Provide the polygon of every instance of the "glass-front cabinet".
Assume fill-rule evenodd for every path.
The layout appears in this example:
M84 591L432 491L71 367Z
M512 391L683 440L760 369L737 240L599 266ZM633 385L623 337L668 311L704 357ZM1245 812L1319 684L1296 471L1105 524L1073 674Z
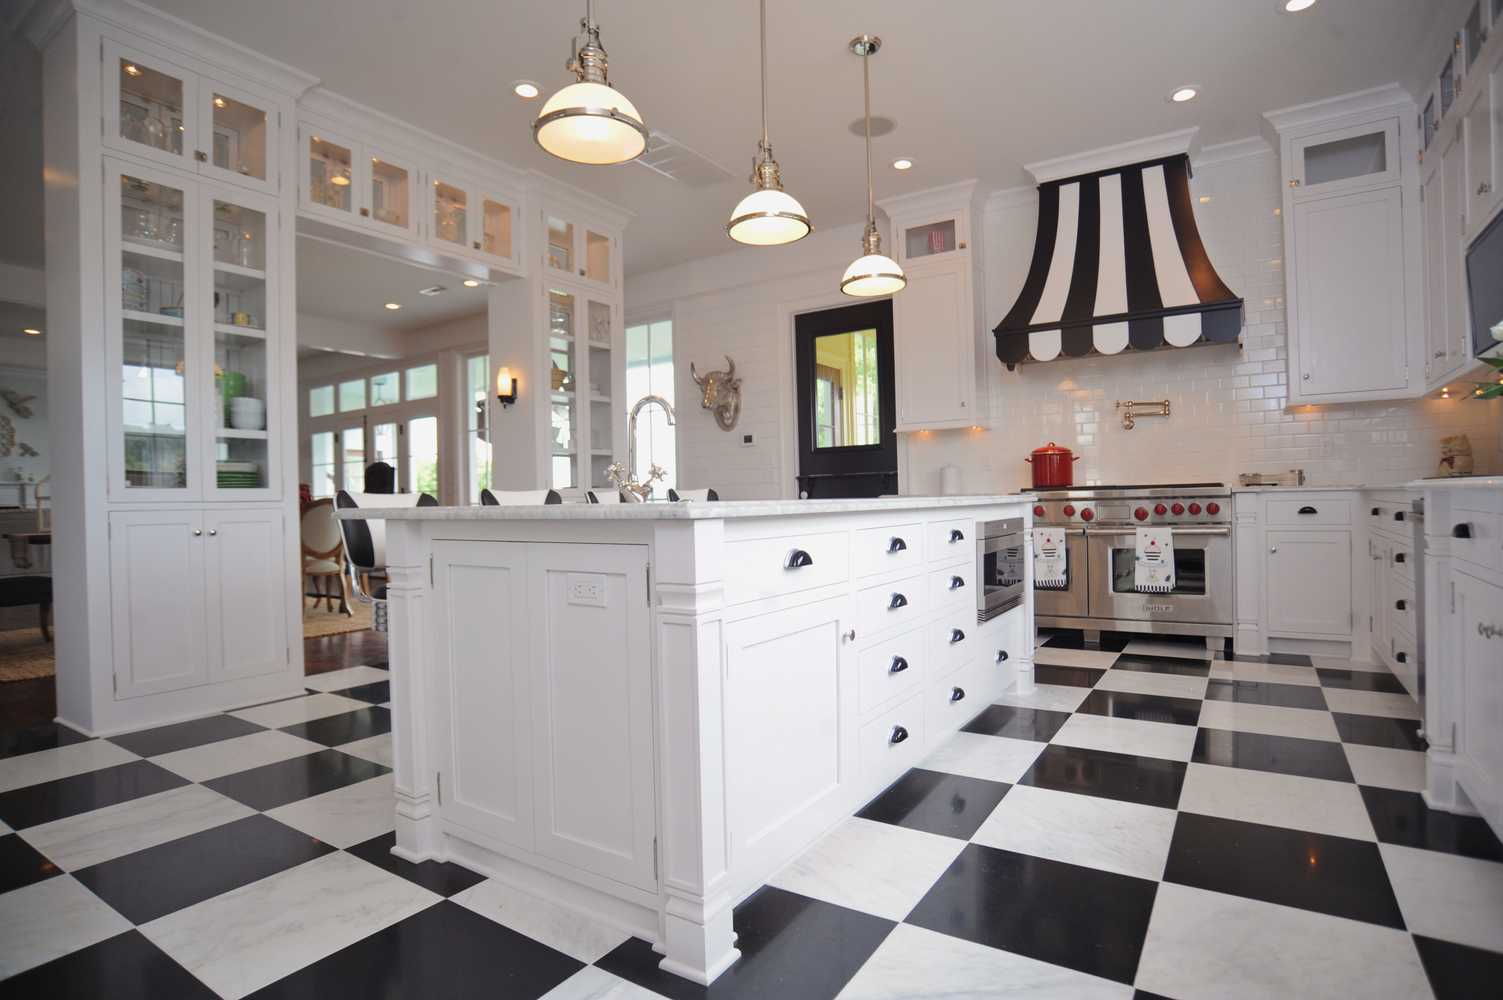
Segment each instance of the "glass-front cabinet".
M1340 129L1323 131L1315 135L1291 139L1289 144L1292 175L1287 182L1295 199L1396 183L1400 174L1397 119L1387 119L1379 122Z
M269 421L276 414L272 339L276 334L276 204L273 198L106 158L106 287L119 290L106 298L108 370L119 374L110 391L110 493L114 499L272 499L273 442Z
M966 214L956 213L913 219L895 219L893 225L895 235L895 253L900 263L916 262L920 260L945 257L968 248L967 221Z
M617 242L614 236L549 212L543 214L543 228L546 240L544 260L551 273L615 288L618 280Z
M547 288L550 397L549 445L550 449L549 486L561 490L607 487L606 470L615 458L614 439L619 417L615 388L615 354L621 341L619 308L579 287L559 283Z
M322 216L406 238L415 238L419 230L416 203L418 169L406 158L304 121L299 127L302 162L299 191L301 208Z
M439 248L510 268L516 267L519 247L515 234L518 204L515 199L491 191L441 167L429 175L429 205L428 234L429 242Z

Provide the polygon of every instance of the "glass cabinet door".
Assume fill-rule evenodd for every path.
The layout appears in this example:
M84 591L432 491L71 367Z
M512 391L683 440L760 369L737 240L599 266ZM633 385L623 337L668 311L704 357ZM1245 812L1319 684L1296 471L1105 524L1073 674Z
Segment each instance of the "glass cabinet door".
M188 110L197 108L197 81L193 74L164 60L150 58L107 40L104 44L104 105L106 141L118 148L164 163L183 165L188 162L188 153L200 148L196 115Z
M213 80L203 79L201 83L201 98L204 115L200 135L203 143L195 149L195 158L200 162L200 172L274 193L277 186L275 120L268 108L269 102Z
M963 248L964 239L957 218L951 217L898 227L901 259L905 261L947 254Z
M585 229L584 266L580 274L587 279L605 284L611 284L613 280L612 263L612 240L608 235Z
M441 244L469 249L469 193L465 188L435 177L432 183L432 238Z
M320 131L306 132L304 193L303 202L316 210L346 218L354 215L354 143Z
M614 436L616 417L614 386L614 361L618 338L616 332L616 310L610 303L586 297L586 307L582 319L585 326L584 338L587 348L589 463L589 487L609 486L605 472L614 459Z
M413 208L413 195L416 189L416 172L380 151L372 150L369 157L370 174L366 189L366 197L360 214L375 223L399 231L404 235L411 235L415 227Z
M480 232L476 249L490 256L509 262L513 261L515 254L514 250L512 221L514 216L511 204L489 196L481 198Z
M577 348L578 303L575 294L551 288L548 293L551 411L549 431L550 463L549 483L555 489L572 489L579 483L578 384Z
M545 227L547 238L545 257L549 268L564 274L573 275L575 256L574 241L574 226L571 222L552 216L545 215Z
M1323 193L1397 180L1399 172L1397 120L1391 119L1386 122L1321 133L1317 135L1291 141L1295 176L1288 182L1296 197L1306 193Z

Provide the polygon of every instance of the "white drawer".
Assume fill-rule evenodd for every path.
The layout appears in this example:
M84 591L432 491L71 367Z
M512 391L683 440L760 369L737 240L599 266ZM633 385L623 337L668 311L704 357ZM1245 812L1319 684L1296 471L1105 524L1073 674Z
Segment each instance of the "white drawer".
M964 604L974 609L976 605L976 591L975 568L972 563L964 563L932 571L929 575L929 589L934 607L957 606Z
M930 683L925 689L925 725L929 739L936 745L979 713L990 703L983 695L978 671L974 668L967 668L956 672L939 683Z
M1413 698L1417 685L1417 643L1412 633L1396 628L1392 635L1391 668Z
M1451 536L1451 550L1455 558L1492 571L1503 571L1503 516L1495 512L1476 509L1464 509L1458 505L1452 512L1449 530ZM1479 500L1472 500L1476 507L1484 506Z
M1024 608L1018 607L980 626L975 647L971 652L978 663L999 664L1011 664L1015 667L1018 662L1026 657L1030 639L1024 635Z
M735 604L822 587L849 580L849 531L824 532L732 541L725 544L725 583L727 604Z
M922 523L914 522L904 524L863 529L853 532L852 552L853 572L858 580L863 577L898 571L918 566L923 560L924 527Z
M970 661L973 657L978 655L979 642L974 614L967 615L947 614L930 625L931 662L934 667L933 676L942 676Z
M1351 521L1351 499L1341 496L1315 494L1303 497L1270 499L1266 501L1267 524L1271 526L1288 527L1319 527L1337 525L1349 525Z
M856 594L855 618L859 639L863 640L871 636L901 627L916 625L922 618L929 605L924 574L914 575L863 589Z
M976 521L972 518L961 518L929 523L926 553L930 562L949 561L964 558L974 561L976 552Z
M923 693L917 691L909 698L861 727L858 739L862 773L865 779L881 775L892 775L915 764L923 755L925 742Z
M917 628L862 650L858 659L859 695L859 712L863 719L872 711L920 687L926 675L925 666L930 654L925 639L925 629Z
M1395 629L1404 631L1411 636L1417 634L1413 580L1399 580L1395 579L1389 596L1390 604L1388 608L1382 609Z
M1415 570L1414 559L1412 552L1412 541L1406 540L1389 539L1388 544L1390 552L1388 556L1389 567L1394 575L1407 581L1412 584Z

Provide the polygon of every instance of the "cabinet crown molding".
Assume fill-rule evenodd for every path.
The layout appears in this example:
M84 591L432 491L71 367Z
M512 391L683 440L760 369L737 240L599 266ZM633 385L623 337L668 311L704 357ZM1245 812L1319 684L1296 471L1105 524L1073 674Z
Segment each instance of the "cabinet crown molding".
M1377 87L1280 109L1265 112L1263 116L1265 136L1277 147L1283 134L1312 126L1323 127L1330 125L1333 120L1351 115L1362 115L1385 111L1407 111L1413 107L1413 97L1398 83L1389 83Z
M1198 127L1160 134L1023 165L1038 184L1093 173L1129 164L1165 158L1188 153L1193 159L1198 149Z
M876 203L890 218L900 215L921 214L937 210L971 209L975 207L977 199L976 192L978 182L975 178L882 199Z
M622 230L635 217L635 213L603 198L533 168L526 172L527 190L541 197L546 203L564 207L568 211L587 216L603 224Z

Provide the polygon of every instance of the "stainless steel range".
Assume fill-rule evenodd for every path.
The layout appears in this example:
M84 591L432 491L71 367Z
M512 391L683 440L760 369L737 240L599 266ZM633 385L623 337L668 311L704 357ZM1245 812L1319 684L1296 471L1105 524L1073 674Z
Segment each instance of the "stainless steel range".
M1035 492L1034 526L1063 528L1066 532L1066 585L1060 589L1035 587L1036 620L1040 626L1083 629L1088 643L1097 642L1103 630L1226 638L1234 635L1233 550L1231 535L1231 492L1223 483L1098 486ZM1175 587L1167 593L1139 593L1135 588L1136 528L1141 525L1169 526L1173 532Z

